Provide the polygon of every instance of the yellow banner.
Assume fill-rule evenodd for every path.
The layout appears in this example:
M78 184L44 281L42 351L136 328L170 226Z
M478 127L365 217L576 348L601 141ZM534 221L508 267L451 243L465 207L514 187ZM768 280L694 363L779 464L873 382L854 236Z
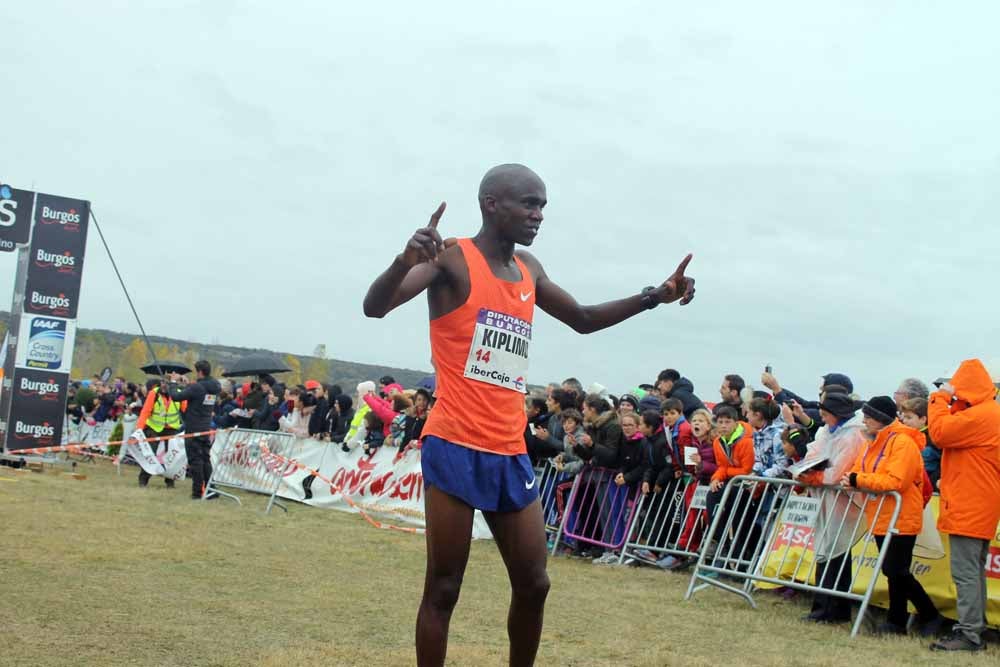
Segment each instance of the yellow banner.
M956 618L956 591L951 578L948 536L937 533L936 524L939 508L939 498L935 495L925 509L924 530L918 538L911 569L942 614L952 619ZM764 572L768 576L803 581L812 572L812 530L795 526L779 526L780 532L768 557ZM987 620L991 626L1000 627L1000 525L991 545L986 565L987 587ZM867 553L862 554L862 544L856 544L852 551L854 572L860 571L855 582L854 591L861 594L866 589L873 574L873 567L878 555L876 546L873 542L868 545ZM875 606L888 607L888 590L885 576L878 576L871 601ZM768 585L760 585L761 588L774 588Z

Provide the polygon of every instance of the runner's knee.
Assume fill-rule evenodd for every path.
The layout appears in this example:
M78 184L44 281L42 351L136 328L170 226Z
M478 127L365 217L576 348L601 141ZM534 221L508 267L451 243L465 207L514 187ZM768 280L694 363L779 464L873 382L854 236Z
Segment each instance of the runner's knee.
M550 589L550 580L546 571L543 569L521 578L513 584L513 594L519 601L540 604L544 602Z
M438 576L431 579L426 594L427 601L435 608L444 611L450 612L456 605L458 601L462 582L462 576L446 575L448 576Z

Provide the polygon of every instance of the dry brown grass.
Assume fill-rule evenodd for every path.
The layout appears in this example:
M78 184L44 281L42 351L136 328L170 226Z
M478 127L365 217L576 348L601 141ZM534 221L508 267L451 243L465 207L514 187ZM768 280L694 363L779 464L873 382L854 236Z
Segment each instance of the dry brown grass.
M423 538L373 529L356 516L293 504L288 514L260 515L264 499L250 495L242 508L225 501L197 503L187 500L187 489L166 490L158 479L147 489L137 489L135 468L119 479L109 465L85 465L89 478L79 482L52 470L1 480L3 585L0 592L1 665L262 665L270 667L313 665L413 665L412 630L423 577ZM984 656L937 656L918 640L848 639L845 628L823 628L800 623L801 605L763 594L756 612L732 596L709 590L688 603L681 600L688 580L685 576L556 559L549 568L553 584L538 665L848 665L997 664L997 649ZM491 541L473 545L465 588L451 627L450 665L502 665L506 654L505 616L508 596L505 571ZM0 480L16 477L4 467Z

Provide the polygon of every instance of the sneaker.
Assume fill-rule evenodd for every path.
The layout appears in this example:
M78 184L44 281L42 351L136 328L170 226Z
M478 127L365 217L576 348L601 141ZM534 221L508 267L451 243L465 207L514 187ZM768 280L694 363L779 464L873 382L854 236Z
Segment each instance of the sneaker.
M951 635L935 642L930 645L930 650L935 651L965 651L976 652L984 650L984 645L981 641L977 643L973 641L964 633L958 630L954 630Z
M920 637L927 638L937 637L942 634L945 623L945 618L939 614L933 619L926 622L920 622L918 618L915 623L916 627L916 632Z
M608 551L601 556L592 560L592 563L597 564L610 564L614 563L619 559L619 555L613 552Z
M641 549L635 552L635 556L639 559L647 561L654 562L658 560L658 557L652 552L646 549Z
M655 565L660 568L665 570L671 568L678 563L678 559L672 555L668 555L656 561Z
M818 623L823 622L826 618L826 613L822 610L814 610L807 614L800 617L802 621Z
M668 568L669 571L681 571L685 570L698 561L696 558L679 558L676 563Z
M888 635L901 635L905 636L907 633L906 628L891 622L882 622L875 629L874 634L883 636Z

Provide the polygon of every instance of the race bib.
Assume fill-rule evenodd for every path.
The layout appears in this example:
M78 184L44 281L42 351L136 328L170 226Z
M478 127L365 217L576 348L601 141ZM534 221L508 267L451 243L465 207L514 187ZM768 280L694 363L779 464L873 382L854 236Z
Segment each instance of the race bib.
M524 393L526 389L528 365L528 353L531 336L531 323L516 317L488 309L482 308L478 313L476 326L464 372L464 377Z

